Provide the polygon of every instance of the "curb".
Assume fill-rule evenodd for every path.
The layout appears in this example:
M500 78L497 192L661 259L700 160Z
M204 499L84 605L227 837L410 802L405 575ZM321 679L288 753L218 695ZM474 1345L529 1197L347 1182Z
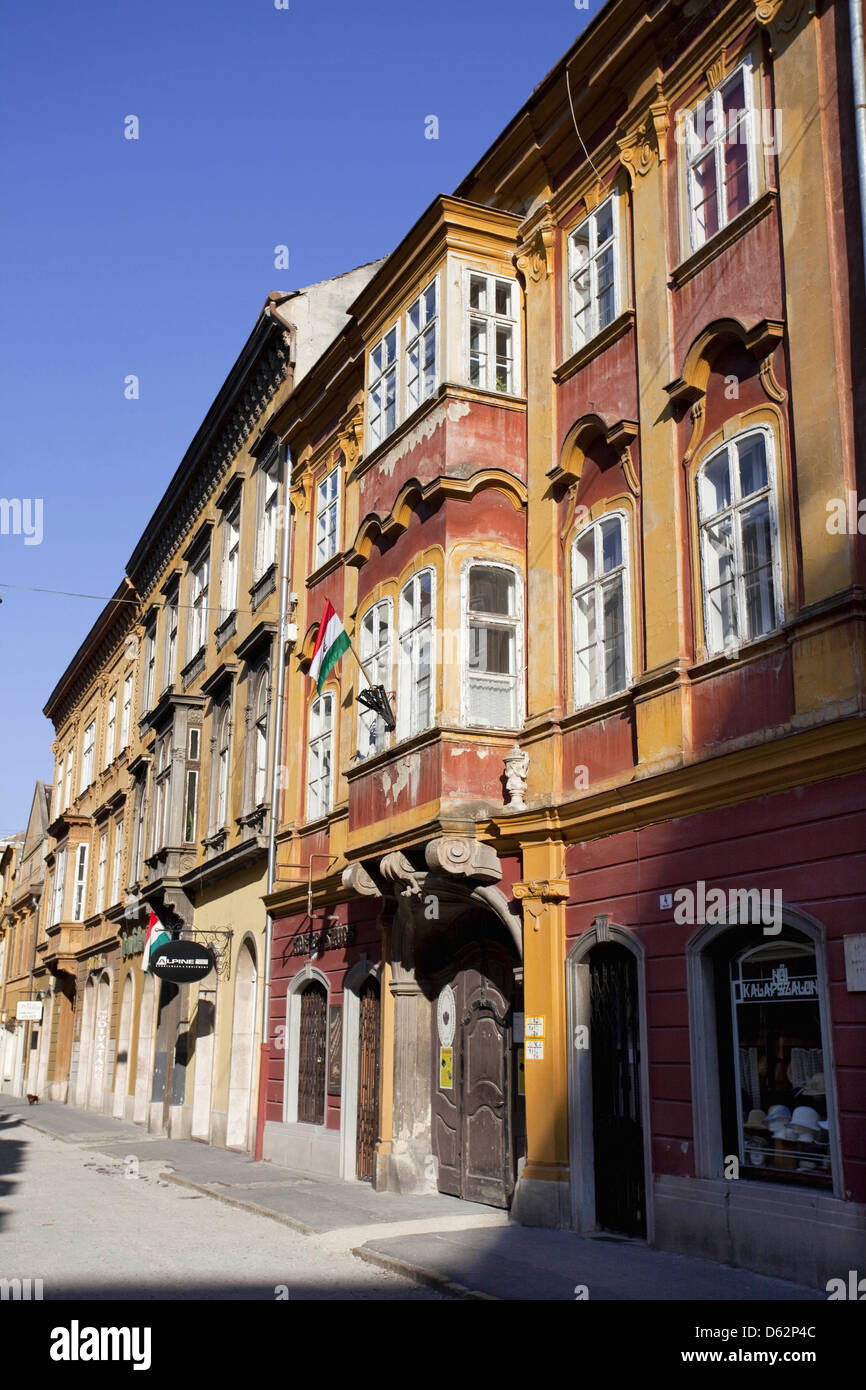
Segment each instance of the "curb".
M352 1248L350 1253L361 1260L419 1284L451 1295L465 1301L502 1301L496 1296L478 1290L474 1290L438 1274L414 1265L392 1256L385 1255L371 1248L361 1246Z
M167 1170L163 1170L159 1173L160 1178L176 1185L191 1189L229 1205L247 1212L265 1217L307 1236L313 1236L318 1234L314 1229L295 1219L248 1201L236 1198L215 1190L210 1186L181 1177Z

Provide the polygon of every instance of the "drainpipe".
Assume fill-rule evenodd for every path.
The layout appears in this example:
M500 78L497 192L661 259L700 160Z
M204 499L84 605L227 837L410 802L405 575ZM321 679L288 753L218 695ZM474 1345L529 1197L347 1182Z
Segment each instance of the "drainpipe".
M272 893L276 877L276 835L280 788L278 776L283 740L285 690L285 648L290 586L289 560L291 551L291 514L289 501L292 469L291 450L286 447L283 492L283 528L280 567L280 599L276 655L277 663L273 726L267 868L267 895ZM267 1081L268 1041L273 917L269 910L266 916L258 1105L256 1122L255 1159L259 1162L262 1157ZM284 444L284 436L278 444L281 449Z
M864 67L864 29L862 0L849 0L850 37L853 83L853 96L856 136L861 227L861 245L863 253L864 289L866 293L866 71Z

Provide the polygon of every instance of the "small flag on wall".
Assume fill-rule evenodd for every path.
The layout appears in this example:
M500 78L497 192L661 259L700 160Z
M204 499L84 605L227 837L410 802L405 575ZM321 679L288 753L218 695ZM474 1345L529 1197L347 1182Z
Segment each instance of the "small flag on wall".
M320 624L309 672L310 677L316 682L318 692L321 693L326 678L350 645L350 640L330 601L326 601L323 615Z
M151 912L149 919L142 957L142 973L148 973L151 955L164 944L171 940L171 935L159 920L155 913Z

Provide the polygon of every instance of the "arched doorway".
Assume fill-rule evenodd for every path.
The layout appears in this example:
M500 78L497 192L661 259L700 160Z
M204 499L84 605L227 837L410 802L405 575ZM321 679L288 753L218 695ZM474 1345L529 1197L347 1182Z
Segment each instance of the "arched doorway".
M622 1235L652 1238L645 993L642 944L632 933L601 916L577 939L568 956L566 976L568 1004L570 1139L573 1223L578 1231L606 1230Z
M155 1037L155 1025L158 984L157 978L149 974L144 984L140 1003L133 1118L136 1123L146 1123L148 1118Z
M226 1147L245 1150L250 1148L251 1105L256 1033L257 970L252 944L247 940L239 952L236 971L227 1116Z
M132 972L128 972L124 985L119 1031L115 1073L113 1115L118 1118L126 1118L126 1102L128 1093L130 1069L129 1064L129 1052L131 1044L132 1022L134 1007L134 980Z
M358 1077L356 1163L356 1175L360 1180L372 1182L375 1175L375 1153L378 1140L379 1084L380 990L378 980L372 977L367 979L359 993Z
M509 1207L514 1189L517 1159L525 1149L524 1103L517 1086L518 1072L514 1048L514 1013L522 1011L519 963L514 950L493 922L481 912L464 916L421 948L424 970L434 989L433 1011L432 1144L438 1188L441 1192L499 1207Z

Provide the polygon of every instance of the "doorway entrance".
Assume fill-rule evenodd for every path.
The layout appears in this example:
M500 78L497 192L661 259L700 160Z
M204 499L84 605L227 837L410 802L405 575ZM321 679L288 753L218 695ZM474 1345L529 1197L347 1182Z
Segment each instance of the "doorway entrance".
M516 1077L513 1054L514 961L506 948L476 932L475 937L458 948L448 969L439 974L433 1016L432 1144L438 1167L437 1184L440 1192L499 1207L509 1207L515 1182L515 1129L523 1130L517 1112Z
M359 1058L356 1169L357 1179L372 1182L374 1177L376 1147L378 1139L380 992L378 981L369 978L361 989L359 999Z
M600 1228L631 1236L646 1235L645 1157L641 1102L641 1058L637 964L634 955L622 945L613 942L596 946L590 954L590 1027L592 1084L593 1144L596 1216Z

